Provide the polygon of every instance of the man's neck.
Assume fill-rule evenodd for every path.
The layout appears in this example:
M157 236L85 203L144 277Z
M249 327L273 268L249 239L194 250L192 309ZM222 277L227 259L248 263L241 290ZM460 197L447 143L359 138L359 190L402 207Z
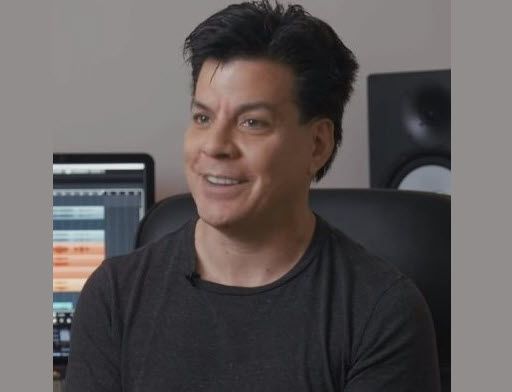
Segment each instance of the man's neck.
M286 219L281 219L264 227L260 227L237 231L232 228L228 230L217 229L199 218L196 226L195 239L195 246L198 257L196 270L203 280L231 286L248 287L255 287L268 284L278 279L291 270L304 253L312 238L315 226L316 219L313 213L309 210Z

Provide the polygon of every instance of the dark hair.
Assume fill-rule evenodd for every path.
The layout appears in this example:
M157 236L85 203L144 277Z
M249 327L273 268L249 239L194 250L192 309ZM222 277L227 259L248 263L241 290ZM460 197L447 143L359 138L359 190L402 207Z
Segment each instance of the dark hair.
M276 1L275 8L266 0L261 0L230 5L201 22L185 40L183 55L192 67L192 89L194 93L200 70L204 62L209 58L225 62L238 58L264 58L290 66L295 73L297 102L303 123L315 118L327 117L333 122L335 144L333 152L326 163L315 175L316 182L323 177L331 165L342 139L342 118L345 106L352 92L358 65L354 55L342 42L333 29L323 21L310 15L299 5L288 5L286 9Z

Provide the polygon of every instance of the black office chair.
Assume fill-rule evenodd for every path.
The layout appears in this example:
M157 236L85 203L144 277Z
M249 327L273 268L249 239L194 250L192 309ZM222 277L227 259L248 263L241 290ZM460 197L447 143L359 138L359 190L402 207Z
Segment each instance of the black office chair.
M450 392L450 365L451 351L450 347L451 303L450 289L451 285L451 200L449 196L431 193L393 190L359 189L315 189L310 191L310 205L317 214L361 244L369 251L392 263L413 280L423 294L431 310L436 331L441 374L442 392ZM165 198L152 207L140 223L136 240L137 248L161 237L165 234L177 229L197 213L195 205L189 193Z

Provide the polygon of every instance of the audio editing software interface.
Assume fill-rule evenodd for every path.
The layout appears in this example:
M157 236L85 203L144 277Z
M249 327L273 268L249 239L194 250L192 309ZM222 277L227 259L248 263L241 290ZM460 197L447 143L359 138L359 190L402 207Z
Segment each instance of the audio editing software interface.
M86 280L105 258L127 253L134 249L135 239L137 227L145 212L146 198L143 163L97 163L93 164L54 164L53 205L53 357L65 359L69 354L70 334L74 311L81 290Z

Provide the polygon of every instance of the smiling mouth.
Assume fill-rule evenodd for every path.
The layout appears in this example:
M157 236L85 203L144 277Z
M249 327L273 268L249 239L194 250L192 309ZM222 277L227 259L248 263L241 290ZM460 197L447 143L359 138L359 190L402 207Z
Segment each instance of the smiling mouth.
M229 186L241 184L247 181L241 180L240 180L224 176L204 175L205 180L209 183L214 185L225 186Z

